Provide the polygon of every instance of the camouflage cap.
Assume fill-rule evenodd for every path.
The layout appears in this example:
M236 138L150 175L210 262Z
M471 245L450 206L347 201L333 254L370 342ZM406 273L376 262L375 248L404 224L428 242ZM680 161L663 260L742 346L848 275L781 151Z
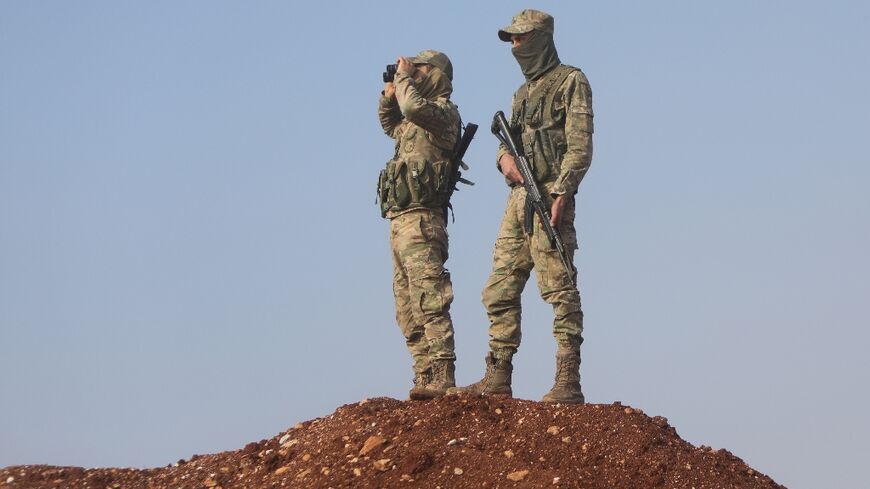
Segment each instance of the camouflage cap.
M453 73L452 64L447 56L443 53L433 50L425 50L420 52L417 56L409 58L413 64L428 64L440 69L452 82L452 77Z
M549 33L554 33L554 18L545 12L529 9L527 9L514 16L510 25L498 31L498 36L500 40L507 42L511 42L511 34L522 34L537 30Z

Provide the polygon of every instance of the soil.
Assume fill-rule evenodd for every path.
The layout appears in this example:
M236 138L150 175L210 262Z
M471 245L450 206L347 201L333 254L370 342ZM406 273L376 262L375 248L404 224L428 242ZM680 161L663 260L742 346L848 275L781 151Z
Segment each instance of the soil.
M682 439L664 417L649 417L636 408L615 404L560 405L513 399L448 396L439 400L420 402L378 398L342 406L331 415L298 424L268 440L249 443L243 449L208 455L196 455L167 467L149 469L56 467L37 465L7 467L0 470L0 488L145 489L309 488L313 489L340 488L570 488L633 489L658 488L783 488L769 477L754 470L728 451L694 446Z

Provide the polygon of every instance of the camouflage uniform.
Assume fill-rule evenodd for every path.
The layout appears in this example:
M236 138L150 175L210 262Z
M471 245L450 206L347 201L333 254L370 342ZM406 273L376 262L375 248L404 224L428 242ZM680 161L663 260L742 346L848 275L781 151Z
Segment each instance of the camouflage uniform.
M452 68L446 56L434 51L423 51L412 62L429 64L435 68L419 83L401 72L395 75L394 83L396 94L395 98L381 97L379 103L379 118L385 133L396 140L395 154L380 175L378 193L383 215L390 220L390 240L393 264L393 288L396 304L396 318L414 362L415 386L411 393L411 398L429 398L438 367L449 370L441 373L448 377L452 385L454 354L453 328L449 311L453 296L450 274L444 265L448 257L448 238L444 212L448 196L449 164L459 138L460 119L457 107L450 102Z
M558 227L567 248L577 250L577 239L574 224L574 196L591 163L593 125L592 121L591 92L586 76L579 70L562 65L538 79L522 86L512 99L511 127L516 129L530 163L542 193L550 207L557 195L571 196ZM529 236L523 229L526 192L522 185L511 183L512 188L493 254L493 269L482 295L490 321L490 347L497 357L510 359L520 345L520 295L532 269L536 268L536 278L542 299L553 305L555 315L553 333L558 342L578 351L582 340L582 314L579 292L565 272L557 252L552 249L536 215L534 232ZM536 90L544 87L560 75L564 77L560 84L550 88L551 94L536 94ZM529 102L536 95L543 99L537 106L537 114L530 114ZM497 156L497 162L508 150L500 146Z
M456 390L482 394L511 395L511 360L521 342L521 294L532 270L536 270L536 278L541 297L554 308L553 334L559 346L557 357L557 386L543 399L564 402L583 402L579 381L579 354L582 341L583 317L579 292L574 284L577 274L572 262L573 278L566 273L557 251L552 248L537 215L530 216L524 186L508 181L511 189L493 253L493 269L482 293L482 299L489 319L490 353L487 358L487 371L482 381ZM513 18L512 25L498 32L501 40L510 42L512 34L531 34L513 51L527 80L513 96L510 126L514 139L529 161L542 195L551 209L555 197L566 196L568 200L557 226L567 250L577 250L577 238L574 226L574 196L591 163L593 122L591 92L588 81L580 69L561 64L552 41L553 18L541 11L525 10ZM528 217L534 218L532 233L527 233L524 224ZM497 163L509 151L502 145L497 152Z

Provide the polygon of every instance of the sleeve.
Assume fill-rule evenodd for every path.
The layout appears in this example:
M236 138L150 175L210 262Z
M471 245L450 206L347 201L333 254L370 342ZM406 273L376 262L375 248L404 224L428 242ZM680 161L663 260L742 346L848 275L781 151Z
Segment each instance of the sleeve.
M378 114L381 125L385 133L392 138L397 138L396 132L398 127L402 121L403 117L396 99L391 97L387 97L382 94L379 100L378 107Z
M455 140L457 128L457 119L451 112L449 105L426 99L421 96L411 82L411 78L402 72L396 74L394 81L399 110L406 120L435 135L451 135L444 139Z
M567 148L561 164L561 172L551 190L551 196L556 196L565 194L572 195L576 192L581 181L587 172L591 164L593 148L592 144L593 124L592 96L589 84L582 72L578 72L568 77L564 93L566 105L565 109L566 119L565 133Z

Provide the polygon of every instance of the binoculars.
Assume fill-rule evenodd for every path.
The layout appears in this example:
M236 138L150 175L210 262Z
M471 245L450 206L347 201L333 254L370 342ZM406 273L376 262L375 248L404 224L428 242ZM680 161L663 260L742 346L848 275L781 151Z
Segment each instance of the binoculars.
M386 70L382 73L384 83L393 82L396 73L398 68L398 64L387 64L386 66Z

